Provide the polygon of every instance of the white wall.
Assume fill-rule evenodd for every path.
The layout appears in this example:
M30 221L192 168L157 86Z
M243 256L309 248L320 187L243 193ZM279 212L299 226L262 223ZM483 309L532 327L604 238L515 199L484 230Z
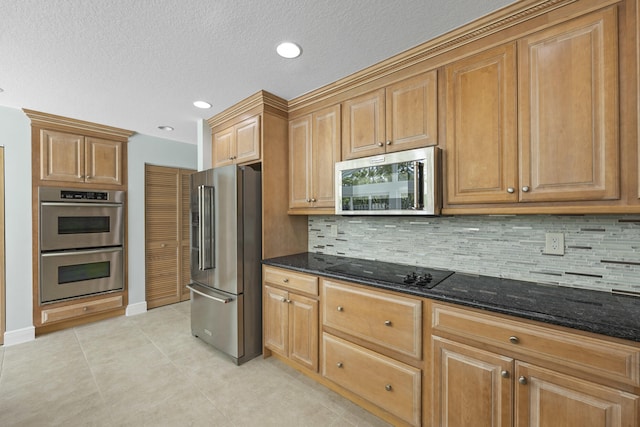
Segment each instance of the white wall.
M32 306L32 255L31 167L31 132L30 121L21 110L0 106L0 145L5 146L5 241L6 263L6 325L5 344L21 342L26 337L33 337Z
M145 310L145 249L144 244L145 228L144 224L145 214L144 205L145 191L145 164L191 169L197 169L197 146L149 136L136 134L130 138L128 146L128 224L128 261L129 307L140 307L128 311L129 314Z

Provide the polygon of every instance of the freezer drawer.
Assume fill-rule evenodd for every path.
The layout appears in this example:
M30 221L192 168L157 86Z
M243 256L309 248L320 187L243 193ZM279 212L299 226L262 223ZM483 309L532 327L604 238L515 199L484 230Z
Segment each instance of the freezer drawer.
M244 344L241 338L243 329L243 310L244 304L243 295L234 295L225 293L197 284L191 284L187 286L191 291L191 326L192 334L221 351L230 355L236 361L244 356Z

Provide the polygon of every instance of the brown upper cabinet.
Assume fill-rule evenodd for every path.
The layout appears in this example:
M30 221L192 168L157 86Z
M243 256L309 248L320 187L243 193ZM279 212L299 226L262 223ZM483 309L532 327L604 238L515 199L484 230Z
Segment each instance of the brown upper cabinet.
M560 202L614 200L620 197L619 141L618 128L618 33L616 8L611 7L557 25L532 34L512 44L500 46L445 66L447 189L447 205L483 203Z
M390 85L386 87L348 100L343 103L343 122L342 159L346 160L389 152L398 151L437 144L437 71L433 70Z
M313 209L320 213L332 213L334 209L334 190L335 186L334 177L334 163L340 160L340 105L335 105L293 120L289 121L289 191L290 195L289 204L290 213L303 213L301 209ZM304 211L305 214L317 212Z
M42 129L40 133L40 180L45 181L54 181L99 184L122 185L123 181L123 146L122 142L57 131Z
M212 154L213 158L213 167L220 167L232 164L239 164L259 160L261 159L260 146L260 116L256 115L227 128L213 134L212 140L213 144Z

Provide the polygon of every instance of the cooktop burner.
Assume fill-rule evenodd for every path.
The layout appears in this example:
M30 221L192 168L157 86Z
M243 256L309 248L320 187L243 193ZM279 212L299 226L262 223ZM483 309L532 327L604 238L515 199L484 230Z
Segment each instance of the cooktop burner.
M378 261L360 260L355 260L354 262L338 264L327 268L327 270L348 276L363 279L370 279L400 285L411 286L430 289L454 273L452 271L408 265L397 264Z

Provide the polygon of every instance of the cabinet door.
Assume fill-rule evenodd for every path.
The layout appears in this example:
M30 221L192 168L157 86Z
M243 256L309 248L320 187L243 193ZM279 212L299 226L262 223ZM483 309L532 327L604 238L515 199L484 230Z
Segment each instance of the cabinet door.
M434 70L423 74L397 83L386 88L386 140L392 143L385 148L387 152L404 150L438 144L437 129L437 71Z
M85 152L84 141L84 136L47 130L41 130L40 135L40 179L44 180L74 182L84 182L84 171L85 163L84 156Z
M639 425L638 408L640 397L556 372L517 361L516 368L516 389L515 393L516 407L516 427L548 427L552 426L575 427L630 427Z
M311 115L307 115L294 120L289 123L289 208L309 208L311 172Z
M434 399L432 413L432 426L473 427L507 427L512 425L513 359L434 336L432 339L434 376L433 381Z
M289 292L265 285L264 288L263 301L264 305L263 309L264 329L264 345L271 350L288 358L288 341L289 337L288 330L288 306L287 302Z
M517 142L516 105L516 66L515 45L507 44L458 61L445 68L446 106L446 133L447 183L446 190L447 204L517 202Z
M335 162L340 160L341 139L340 112L340 104L317 112L313 114L311 169L312 173L311 178L311 196L314 201L314 207L326 207L331 208L335 206Z
M519 80L521 137L521 201L570 201L619 199L619 171L618 98L617 17L615 8L609 8L541 31L519 41Z
M90 183L122 185L122 172L123 142L87 137L85 144L85 182Z
M343 122L342 155L343 160L351 159L384 153L385 151L385 110L384 106L385 96L384 88L379 90L357 97L344 102L343 107Z
M242 163L254 160L260 160L260 116L255 116L244 121L234 126L235 131L235 153L231 152L236 163Z
M318 306L318 301L316 300L291 293L289 293L289 355L290 359L305 366L315 372L318 370L318 343L319 339L318 332L318 315L319 311Z
M212 137L212 166L215 168L233 164L233 157L234 131L233 126L222 131L215 133Z

